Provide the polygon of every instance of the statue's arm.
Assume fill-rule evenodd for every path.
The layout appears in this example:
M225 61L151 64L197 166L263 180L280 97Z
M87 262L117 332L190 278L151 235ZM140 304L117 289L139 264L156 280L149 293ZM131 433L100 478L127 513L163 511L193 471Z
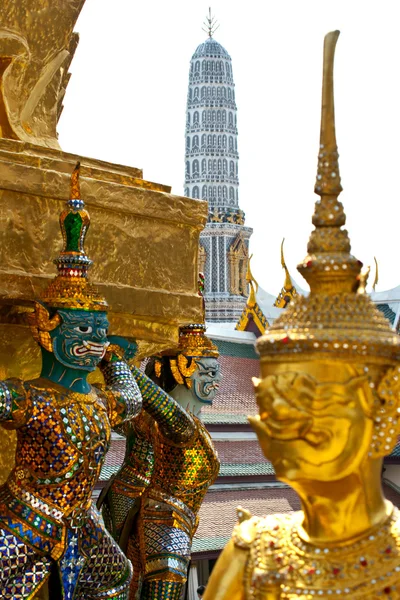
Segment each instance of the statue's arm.
M191 439L196 430L195 424L189 413L182 408L177 402L136 367L131 367L131 372L137 383L142 394L143 402L143 409L157 422L161 434L168 439L178 443L183 443Z
M104 377L105 382L105 386L101 386L108 399L109 411L109 416L112 427L116 426L127 420L135 417L140 413L142 406L142 399L140 390L126 362L117 356L111 355L108 361L102 361L100 368Z
M26 423L28 410L27 394L22 381L18 379L9 379L4 381L0 381L0 423L8 429L15 429Z
M245 568L249 554L248 550L238 548L231 539L222 552L212 572L207 584L205 594L202 600L245 600L244 585L244 578Z

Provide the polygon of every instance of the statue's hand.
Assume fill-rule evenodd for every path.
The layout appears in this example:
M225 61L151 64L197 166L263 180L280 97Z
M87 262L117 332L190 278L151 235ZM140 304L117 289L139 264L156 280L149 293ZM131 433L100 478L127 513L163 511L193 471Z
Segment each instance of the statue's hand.
M112 335L107 338L110 343L110 345L107 351L111 351L115 350L117 355L118 355L125 360L128 361L134 358L137 352L137 346L136 342L128 340L120 336L114 336Z

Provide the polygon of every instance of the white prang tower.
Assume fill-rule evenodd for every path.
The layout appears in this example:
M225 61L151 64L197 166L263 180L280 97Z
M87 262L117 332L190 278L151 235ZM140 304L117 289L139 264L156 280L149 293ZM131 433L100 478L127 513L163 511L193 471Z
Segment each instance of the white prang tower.
M237 143L237 111L231 58L226 49L212 38L216 28L211 12L205 22L208 39L198 46L191 59L187 103L185 170L185 195L194 198L208 200L209 214L207 225L200 236L199 268L205 275L205 290L206 322L237 322L245 306L247 295L246 273L248 258L248 247L252 229L244 226L245 218L244 212L239 208L238 148Z

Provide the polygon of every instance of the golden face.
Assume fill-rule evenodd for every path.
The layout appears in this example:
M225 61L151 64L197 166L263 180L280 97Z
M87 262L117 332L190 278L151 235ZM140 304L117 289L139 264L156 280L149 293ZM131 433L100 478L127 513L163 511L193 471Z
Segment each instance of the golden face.
M320 481L329 481L341 479L354 471L368 454L373 432L373 415L376 405L375 382L380 379L378 370L365 372L361 365L349 365L344 362L320 361L295 363L288 365L263 365L269 374L255 384L257 401L260 411L259 417L250 419L257 433L264 454L272 463L279 479L290 482L302 479Z

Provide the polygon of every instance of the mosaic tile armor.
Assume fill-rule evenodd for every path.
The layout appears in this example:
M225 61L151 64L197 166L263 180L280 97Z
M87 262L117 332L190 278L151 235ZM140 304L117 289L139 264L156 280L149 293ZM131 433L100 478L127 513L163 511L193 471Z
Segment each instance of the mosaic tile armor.
M197 524L197 514L208 488L218 475L219 462L210 437L200 420L186 412L177 402L137 369L132 370L142 394L144 412L140 418L125 424L123 429L127 439L127 449L124 463L109 487L103 509L106 521L111 524L113 534L126 550L128 556L133 563L135 572L131 586L131 598L152 599L179 599L186 579L192 540Z
M219 470L219 462L209 434L200 420L193 416L195 431L189 442L177 444L162 435L160 430L154 440L155 462L151 484L145 494L141 516L145 549L145 571L141 599L160 598L179 598L187 575L192 539L197 527L197 515L207 490L217 477ZM161 587L164 580L170 582L170 596L163 596Z
M69 581L71 561L65 558L71 551L76 553L82 573L78 589L86 590L87 598L126 597L126 588L129 583L131 567L99 521L91 505L91 495L109 446L111 427L137 414L141 404L141 395L125 363L118 361L105 368L105 379L111 384L102 388L93 387L89 394L73 393L42 378L28 383L13 379L0 383L0 421L4 427L17 429L16 464L5 485L0 488L0 588L5 599L13 599L16 585L22 598L30 598L49 576L52 559L57 561L65 554L60 566L66 599L76 597ZM125 588L125 595L121 595L118 587ZM77 571L73 577L73 585L77 579ZM29 567L24 571L25 560Z

